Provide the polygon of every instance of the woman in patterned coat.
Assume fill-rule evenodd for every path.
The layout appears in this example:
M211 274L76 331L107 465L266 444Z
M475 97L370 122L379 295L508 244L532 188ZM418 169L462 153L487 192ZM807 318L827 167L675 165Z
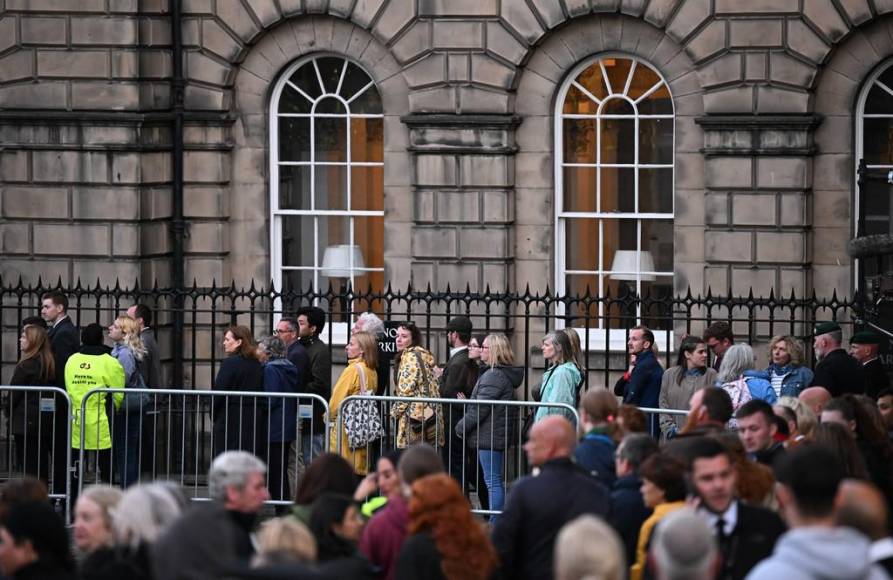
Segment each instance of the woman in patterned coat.
M435 398L439 396L438 382L433 370L435 363L434 355L421 346L421 333L414 323L408 322L398 327L396 337L396 345L398 352L395 362L395 373L396 397L414 397ZM392 404L391 417L397 421L397 434L396 447L404 448L421 441L437 447L444 446L443 412L440 404L412 403L404 401Z

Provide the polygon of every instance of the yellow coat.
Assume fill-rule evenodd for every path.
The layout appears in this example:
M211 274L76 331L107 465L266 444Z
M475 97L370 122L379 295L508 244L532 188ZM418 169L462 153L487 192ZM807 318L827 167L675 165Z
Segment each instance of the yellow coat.
M367 463L367 449L363 448L357 449L350 448L346 431L341 427L341 446L338 450L337 434L337 415L342 401L349 396L360 394L361 386L359 373L363 372L365 379L365 383L368 394L374 394L377 390L377 373L375 369L371 369L358 358L350 360L347 367L342 373L332 390L331 398L329 402L330 424L330 449L335 450L351 464L355 472L360 475L366 475L370 469Z
M631 566L630 573L630 580L642 580L644 573L647 556L647 550L651 535L656 525L667 515L686 506L686 502L682 501L661 504L655 507L652 514L641 526L637 544L636 557L636 562Z

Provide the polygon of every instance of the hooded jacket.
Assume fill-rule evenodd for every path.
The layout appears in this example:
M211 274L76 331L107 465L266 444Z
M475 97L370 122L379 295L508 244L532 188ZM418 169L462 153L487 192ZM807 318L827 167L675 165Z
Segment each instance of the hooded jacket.
M870 541L853 529L845 528L806 527L794 529L781 536L771 557L765 560L755 567L747 577L747 580L774 580L780 578L787 580L881 580L888 577L881 569L871 563L869 557Z
M465 439L468 445L474 448L489 450L505 450L514 433L514 426L517 421L517 409L509 406L499 406L473 402L465 406L465 416L457 423L456 432ZM471 396L471 400L487 401L485 400L510 401L515 399L514 392L523 382L524 372L522 367L499 366L490 368L478 379Z

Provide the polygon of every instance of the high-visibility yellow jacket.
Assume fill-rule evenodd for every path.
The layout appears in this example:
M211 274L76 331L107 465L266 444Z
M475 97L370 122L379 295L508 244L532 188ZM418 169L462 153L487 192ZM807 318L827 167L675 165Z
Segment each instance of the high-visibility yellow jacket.
M81 351L71 356L65 366L65 386L71 400L72 414L76 420L72 423L71 445L74 450L80 448L81 440L80 433L82 422L84 426L84 449L91 450L109 449L111 445L111 437L106 409L106 393L92 394L87 400L83 416L81 416L81 407L84 397L90 390L98 388L125 388L125 373L121 364L112 355L95 353L90 347L86 347ZM123 398L123 393L115 393L113 397L115 408L119 407Z

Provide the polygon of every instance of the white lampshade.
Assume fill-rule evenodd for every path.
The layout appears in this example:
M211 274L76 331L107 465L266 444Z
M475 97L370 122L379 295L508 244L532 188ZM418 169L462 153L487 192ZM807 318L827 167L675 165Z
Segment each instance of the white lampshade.
M654 281L656 277L652 274L642 274L637 276L636 272L654 272L654 262L650 251L642 251L638 253L640 257L640 263L637 267L637 252L633 250L616 250L610 270L617 273L610 274L610 279L614 280L635 281L640 278L643 281Z
M321 270L323 276L335 278L349 278L351 275L351 269L355 270L364 268L365 265L361 249L358 245L352 245L344 244L340 245L329 246L325 250Z

